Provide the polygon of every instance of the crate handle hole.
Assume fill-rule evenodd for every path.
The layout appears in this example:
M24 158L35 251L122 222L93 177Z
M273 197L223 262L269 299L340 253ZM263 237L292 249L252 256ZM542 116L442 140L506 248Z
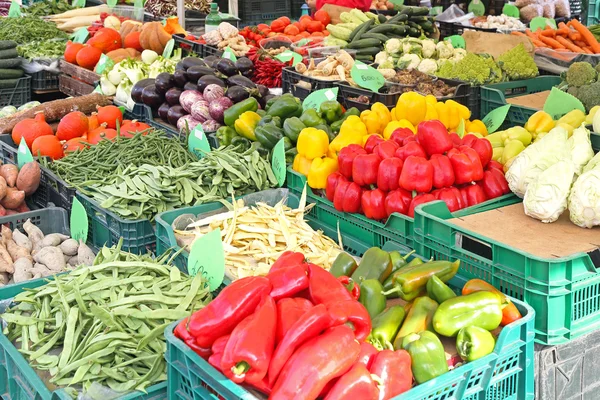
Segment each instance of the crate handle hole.
M457 247L487 260L493 261L493 253L491 245L482 241L469 236L462 233L456 233L455 242Z
M599 269L600 267L600 248L595 249L587 253L591 260L595 268Z

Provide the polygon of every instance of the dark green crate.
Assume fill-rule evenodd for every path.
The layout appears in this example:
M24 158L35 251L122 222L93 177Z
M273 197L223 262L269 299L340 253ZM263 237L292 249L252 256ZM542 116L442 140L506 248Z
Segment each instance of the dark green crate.
M461 259L460 273L468 278L478 278L487 281L503 292L525 302L536 310L535 328L536 341L542 344L552 345L566 343L585 334L600 328L600 249L587 253L580 253L561 258L541 258L469 231L452 223L453 215L449 213L443 202L436 201L417 207L414 230L416 251L426 257L433 257L437 259Z

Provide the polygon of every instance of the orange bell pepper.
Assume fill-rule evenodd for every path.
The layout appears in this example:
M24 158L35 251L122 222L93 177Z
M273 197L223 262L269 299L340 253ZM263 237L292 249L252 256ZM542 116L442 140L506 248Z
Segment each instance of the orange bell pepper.
M503 313L501 325L505 326L521 318L522 316L516 306L507 298L505 294L500 291L490 284L480 279L470 279L464 286L462 290L462 295L467 295L474 292L481 291L487 291L499 294L502 298L502 302L507 305L503 308Z

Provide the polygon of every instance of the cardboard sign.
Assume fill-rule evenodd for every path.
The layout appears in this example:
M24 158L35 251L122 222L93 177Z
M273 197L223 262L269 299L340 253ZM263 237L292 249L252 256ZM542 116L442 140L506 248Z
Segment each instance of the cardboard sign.
M201 125L199 123L192 131L188 137L188 150L193 153L196 154L198 158L203 158L205 153L210 152L210 146L206 135L203 130Z
M492 133L496 131L503 123L507 115L510 108L510 104L508 104L493 110L486 115L482 120L482 121L486 126L488 133Z
M288 61L293 60L294 65L299 63L302 62L302 56L299 54L290 50L287 50L275 56L275 59L277 59L285 63L290 62Z
M215 290L220 286L223 281L225 270L225 257L221 237L221 233L220 229L216 229L198 238L193 242L188 260L188 271L189 275L194 276L199 273L203 274L208 281L209 285L211 291Z
M228 46L224 49L223 53L222 58L226 58L230 60L235 63L237 60L237 58L232 49Z
M170 59L172 55L174 47L175 42L174 39L170 39L165 46L165 48L162 55L165 58Z
M385 80L383 76L380 72L373 68L360 61L356 61L353 66L351 70L351 76L354 81L360 86L371 90L376 92L385 84Z
M81 240L85 243L87 241L88 233L88 221L87 214L84 207L77 198L74 198L73 201L70 218L70 233L72 238L76 240Z
M114 61L104 54L102 54L98 63L96 66L95 71L97 74L101 74L108 68L112 68L114 65Z
M303 102L303 109L314 109L319 110L320 106L323 102L328 101L336 100L338 95L339 88L335 87L336 88L330 88L318 90L313 92L308 96L307 96Z
M575 109L579 109L585 113L585 108L580 100L569 94L560 90L555 87L553 87L544 105L543 110L549 114L555 121L567 113Z
M453 36L446 37L444 40L450 41L453 47L456 48L466 49L466 45L465 41L463 37L459 35L451 35Z
M17 159L17 164L20 170L26 163L31 162L33 161L33 157L26 143L24 138L21 138L21 141L18 148Z
M272 169L274 174L277 179L278 185L280 187L284 184L286 176L286 164L285 155L284 140L282 137L278 142L273 148L271 164L272 164Z

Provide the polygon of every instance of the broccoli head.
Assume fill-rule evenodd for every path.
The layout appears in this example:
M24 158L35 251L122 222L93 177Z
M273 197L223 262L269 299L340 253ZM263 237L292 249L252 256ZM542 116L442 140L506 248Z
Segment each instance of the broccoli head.
M498 58L498 62L503 72L509 80L514 80L529 79L537 76L539 72L536 64L533 58L526 50L522 43L499 56Z
M595 82L586 86L579 87L576 92L576 97L582 102L588 112L593 106L600 105L600 82Z
M599 73L600 73L600 64L597 64L595 67L596 72Z
M574 86L578 87L586 85L595 82L597 77L597 73L595 69L589 63L585 62L574 62L568 69L566 75L566 81L569 86Z

